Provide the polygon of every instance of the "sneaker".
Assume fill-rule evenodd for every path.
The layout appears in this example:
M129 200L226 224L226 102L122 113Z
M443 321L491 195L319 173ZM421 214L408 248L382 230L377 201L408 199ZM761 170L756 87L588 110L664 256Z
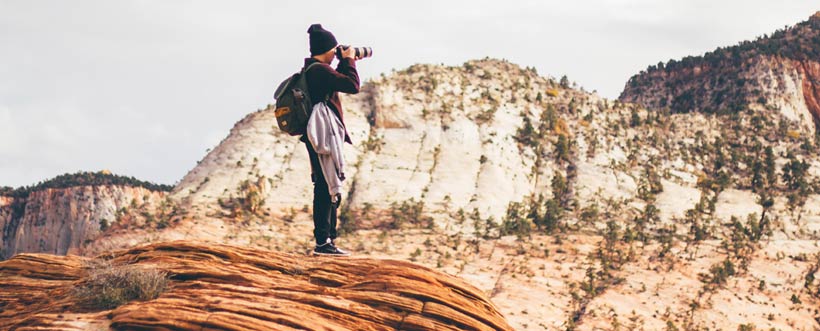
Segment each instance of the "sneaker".
M333 243L328 240L326 243L320 245L316 245L313 251L314 256L315 255L338 256L349 256L349 253L336 247Z
M340 255L344 256L348 256L351 254L347 251L342 249L337 246L336 246L334 242L331 242L331 244L335 249L338 253Z
M346 251L342 249L337 246L336 245L335 238L330 238L330 242L335 248L336 246L337 251L338 251L345 255L349 255L349 252Z

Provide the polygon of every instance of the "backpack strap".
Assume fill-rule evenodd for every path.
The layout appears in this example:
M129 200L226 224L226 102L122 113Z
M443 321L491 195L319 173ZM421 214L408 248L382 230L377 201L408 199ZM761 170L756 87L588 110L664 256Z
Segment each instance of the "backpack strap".
M303 68L302 73L302 75L305 75L309 69L310 70L313 67L317 65L321 64L321 62L315 62L308 65L308 66ZM330 95L329 94L324 96L324 100L325 102L329 100ZM306 80L307 80L307 76L304 76Z
M316 65L318 65L322 63L320 62L315 62L313 63L312 63L306 67L304 67L302 72L305 73L310 69Z

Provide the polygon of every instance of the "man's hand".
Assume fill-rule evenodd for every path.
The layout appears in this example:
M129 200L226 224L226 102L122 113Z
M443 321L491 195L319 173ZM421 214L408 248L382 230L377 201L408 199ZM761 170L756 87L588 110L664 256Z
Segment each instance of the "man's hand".
M355 52L353 47L349 47L345 50L346 49L342 49L342 57L345 58L349 58L355 60L356 60L355 56Z
M340 206L341 200L342 198L341 193L337 193L336 195L331 198L331 203L335 206L333 207L337 208Z

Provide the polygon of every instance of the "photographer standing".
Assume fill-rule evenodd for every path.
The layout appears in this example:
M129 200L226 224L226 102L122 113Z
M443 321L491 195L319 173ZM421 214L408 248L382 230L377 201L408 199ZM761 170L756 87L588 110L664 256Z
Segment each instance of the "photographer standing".
M339 119L344 127L343 111L338 92L353 94L359 93L360 83L355 64L355 51L353 47L343 48L339 47L334 35L319 24L313 24L308 28L311 57L304 59L305 68L314 63L318 63L305 73L308 87L308 94L313 104L324 102ZM337 247L335 241L337 234L337 210L341 198L339 194L332 199L317 153L305 134L299 139L304 142L308 151L311 167L311 178L314 185L313 208L314 234L316 245L313 252L319 255L349 255L347 252ZM341 53L340 59L335 71L330 65L337 56L337 51ZM344 141L352 144L346 129L344 129Z

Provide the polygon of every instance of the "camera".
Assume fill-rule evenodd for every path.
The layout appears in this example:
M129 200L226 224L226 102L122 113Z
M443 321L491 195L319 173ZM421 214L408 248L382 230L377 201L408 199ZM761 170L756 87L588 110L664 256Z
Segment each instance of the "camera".
M356 59L360 59L372 56L374 51L369 47L353 47L354 52L354 56ZM338 60L342 60L342 50L346 50L352 46L346 45L338 45L336 51L336 56Z

